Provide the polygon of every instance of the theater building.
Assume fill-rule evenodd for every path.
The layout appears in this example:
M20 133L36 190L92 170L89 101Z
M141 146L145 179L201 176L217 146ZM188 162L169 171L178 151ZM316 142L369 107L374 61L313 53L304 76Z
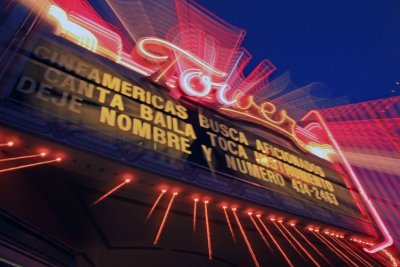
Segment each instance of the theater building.
M225 22L192 1L131 1L103 0L7 1L1 2L0 93L0 266L9 266L245 266L396 266L396 253L391 246L393 239L379 213L363 188L362 179L354 173L320 113L314 109L298 120L272 100L273 89L267 80L276 67L266 59L247 76L242 72L250 58L250 53L240 47L245 32Z

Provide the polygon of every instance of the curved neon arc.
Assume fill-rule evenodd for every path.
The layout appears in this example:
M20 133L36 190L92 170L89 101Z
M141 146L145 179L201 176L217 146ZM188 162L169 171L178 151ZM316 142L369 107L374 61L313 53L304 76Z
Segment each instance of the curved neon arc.
M223 84L215 83L214 85L218 87L219 89L217 95L217 100L221 103L229 106L234 104L237 102L237 98L233 98L232 100L228 100L226 97L225 93L228 86L227 84Z
M146 49L146 45L159 45L168 49L179 52L183 55L188 58L199 66L209 71L215 75L221 77L227 76L227 73L214 68L214 67L207 64L200 59L194 55L174 44L165 40L159 38L153 37L142 37L137 43L136 47L141 56L148 58L156 62L162 62L166 61L169 57L168 55L159 55L152 53Z
M185 93L191 96L200 97L204 97L211 93L211 82L209 77L202 74L203 73L199 70L189 69L185 71L180 75L180 84ZM198 91L194 90L190 84L191 80L196 77L200 77L200 83L204 86L204 90L200 91Z

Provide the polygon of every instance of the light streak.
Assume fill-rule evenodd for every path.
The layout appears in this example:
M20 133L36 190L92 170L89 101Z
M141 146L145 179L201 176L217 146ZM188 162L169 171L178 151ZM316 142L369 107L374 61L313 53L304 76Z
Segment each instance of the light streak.
M212 260L212 250L211 237L209 224L208 211L208 205L209 201L207 200L205 200L204 203L205 220L206 226L206 230L207 240L208 250L209 260Z
M42 165L48 164L56 162L59 162L63 159L59 157L58 158L51 160L44 161L35 163L27 164L14 167L6 168L7 169L2 169L1 168L0 173L2 173L10 171L22 169L26 168L31 167Z
M290 260L279 244L271 233L268 229L264 222L261 219L259 215L256 215L256 216L263 228L274 243L284 258L288 264L289 266L294 267L293 263Z
M152 70L143 66L132 60L131 56L128 54L124 52L122 52L120 61L116 62L136 72L145 76L149 76L152 72Z
M375 253L379 251L392 245L393 243L393 239L375 207L373 203L369 198L365 190L350 164L347 160L342 151L339 145L336 141L327 125L318 111L313 110L309 112L305 117L304 115L303 120L308 116L313 113L317 116L328 136L339 154L351 176L360 194L363 198L369 209L376 223L383 234L385 240L379 244L375 245L374 244L374 248L364 248L365 251L369 253Z
M333 252L340 258L345 262L346 262L351 265L355 266L359 266L349 258L328 240L321 234L317 232L313 231L310 231L322 242Z
M300 248L309 258L315 265L319 267L320 265L312 255L307 251L297 239L296 237L291 234L289 230L288 230L284 224L280 224L281 226L284 230Z
M379 262L381 261L374 256L378 256L378 253L372 254L366 252L361 248L361 251L365 253L366 253L367 256L369 256L369 259L372 261L377 262L381 263ZM360 249L360 248L356 247L356 244L353 244L345 240L343 240L343 242L354 250L356 251ZM356 242L355 239L349 239L351 240L355 242ZM369 245L371 245L370 243Z
M249 242L244 230L238 217L236 213L236 209L234 208L233 207L232 211L238 226L239 226L240 231L248 249L250 253L255 266L257 267L261 266L260 265L252 248L250 242Z
M166 189L162 189L159 195L156 200L153 204L147 216L146 217L145 221L147 221L151 216L163 196L167 191Z
M0 162L4 162L17 160L24 159L40 157L45 157L46 155L46 153L44 152L40 152L42 153L31 155L21 156L8 158L0 159Z
M123 186L129 183L130 183L131 180L129 179L124 179L124 181L113 188L99 198L94 202L92 203L90 207L92 207L100 202L119 189Z
M197 211L197 203L199 202L199 198L194 198L194 202L193 215L193 233L197 232L196 231L196 227Z
M9 142L0 144L0 147L9 146L7 147L12 147L15 143L12 141L7 141Z
M260 228L256 222L252 215L253 215L252 213L248 213L249 216L254 225L260 236L263 240L264 242L267 246L270 251L273 252L271 246L266 238L262 232Z
M300 256L302 258L305 260L304 256L302 254L298 249L293 243L290 239L282 230L275 221L272 221L272 222L274 225L284 237L293 248Z
M322 258L330 265L331 265L331 263L317 248L309 241L307 237L300 232L295 226L294 224L292 228L307 242L307 244L311 246L318 254Z
M226 220L229 230L234 241L236 244L236 239L234 233L230 220L229 216L227 212L227 206L223 206L223 210Z
M296 124L295 130L297 135L300 135L304 137L302 138L307 137L305 138L310 139L311 142L314 142L319 143L319 141L317 137L313 134L305 130L303 130L305 129L301 127L297 125Z
M341 247L355 258L361 262L367 265L368 266L373 267L370 263L357 254L354 250L345 244L340 241L340 239L337 239L333 237L330 237L333 241Z
M178 194L179 193L175 192L172 195L172 196L168 205L161 223L155 239L153 244L156 245L157 245L158 242L162 232L167 219L169 213L172 206L173 202L175 198Z

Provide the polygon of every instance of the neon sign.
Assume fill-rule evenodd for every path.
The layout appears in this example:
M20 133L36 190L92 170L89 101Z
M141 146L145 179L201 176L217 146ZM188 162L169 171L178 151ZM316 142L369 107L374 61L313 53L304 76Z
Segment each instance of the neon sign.
M224 113L238 117L247 120L254 122L260 125L264 125L288 137L298 145L300 149L307 150L307 149L303 141L298 138L295 131L296 122L287 114L286 110L277 111L275 105L270 102L264 102L257 104L254 100L254 96L250 95L243 95L238 97L236 103L230 107L223 107L219 109Z
M105 43L98 40L111 38L117 40L117 50L115 54L114 61L149 77L156 72L162 71L156 80L157 81L171 69L173 65L184 60L187 68L178 73L178 77L170 78L165 84L174 92L178 87L181 93L198 101L211 104L217 107L219 111L229 116L233 116L269 128L282 134L290 139L302 150L315 154L316 148L319 152L318 157L322 150L318 148L318 144L306 144L296 135L296 121L288 115L286 110L278 110L273 103L266 101L259 103L255 102L255 96L247 93L243 88L233 88L228 83L231 74L216 68L195 55L168 41L157 37L144 37L138 40L130 56L123 51L120 37L109 29L99 30L102 26L87 19L76 20L74 13L70 19L63 10L55 5L51 5L48 12L49 16L56 20L59 28L56 33L94 52L104 55L101 51L111 50ZM135 55L139 56L143 62L135 62ZM167 69L164 65L169 62Z
M226 90L228 87L228 85L224 83L216 83L211 80L211 77L204 74L199 70L195 69L190 69L183 72L180 76L179 80L180 86L183 92L190 96L197 97L206 97L210 95L212 88L216 88L216 98L217 102L223 105L232 105L236 103L237 99L228 100L226 97ZM192 81L196 79L196 77L202 88L199 90L194 89L193 86Z
M255 103L254 96L239 92L234 95L231 99L227 99L226 93L229 88L227 83L222 82L220 83L212 81L214 73L216 79L226 76L226 74L214 68L190 53L167 41L157 38L146 38L139 39L136 48L140 55L150 61L157 63L165 62L169 58L166 51L173 51L181 54L177 56L183 56L191 61L198 68L191 68L184 71L180 74L179 81L180 88L186 95L196 98L205 98L209 99L214 96L214 102L222 106L218 109L223 113L250 121L260 125L268 127L288 137L295 142L298 147L305 151L308 151L307 147L297 136L295 130L296 122L288 115L286 110L277 111L276 107L273 103L265 101L261 103Z
M167 55L165 55L165 49L173 51L178 53L189 59L196 65L202 68L206 71L220 77L226 77L227 73L216 69L194 55L189 52L184 50L178 46L172 43L162 39L154 37L146 37L140 39L136 44L136 49L139 53L139 54L148 59L154 62L161 63L166 61L170 57ZM153 52L149 49L153 49Z

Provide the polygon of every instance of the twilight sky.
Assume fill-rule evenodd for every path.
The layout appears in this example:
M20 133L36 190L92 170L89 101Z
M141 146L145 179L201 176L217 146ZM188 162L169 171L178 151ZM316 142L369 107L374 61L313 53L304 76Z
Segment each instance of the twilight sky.
M357 102L391 96L400 95L400 85L395 85L396 80L400 82L400 0L259 0L196 0L202 5L228 22L247 31L243 45L251 52L253 58L250 64L250 69L254 67L264 58L270 59L278 68L275 74L281 74L287 70L291 71L292 79L296 85L300 86L316 81L324 83L332 90L333 96L349 95L351 102Z

